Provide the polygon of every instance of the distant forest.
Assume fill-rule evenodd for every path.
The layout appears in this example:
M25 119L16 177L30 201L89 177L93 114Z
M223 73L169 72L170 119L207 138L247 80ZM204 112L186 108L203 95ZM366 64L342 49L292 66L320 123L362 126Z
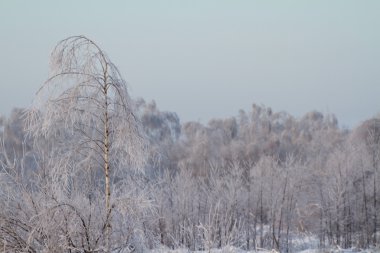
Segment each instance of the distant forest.
M147 213L143 211L131 214L131 222L142 223L133 225L142 229L144 244L151 248L163 243L171 248L186 247L193 250L232 245L245 249L266 248L290 249L292 239L296 234L309 233L319 236L320 246L339 245L344 248L355 246L365 248L376 244L379 239L379 190L380 128L380 118L369 119L353 130L339 129L336 117L313 111L300 118L295 118L285 112L274 112L268 107L253 104L249 112L241 110L236 117L210 120L207 125L196 122L181 123L176 113L160 111L155 102L147 103L141 98L134 102L150 145L149 159L142 177L137 181L140 185L128 185L133 192L139 189L144 192L144 196L152 205ZM0 118L0 132L2 141L0 159L3 171L12 168L26 180L32 180L37 167L33 159L33 142L24 132L23 109L14 109L8 118Z

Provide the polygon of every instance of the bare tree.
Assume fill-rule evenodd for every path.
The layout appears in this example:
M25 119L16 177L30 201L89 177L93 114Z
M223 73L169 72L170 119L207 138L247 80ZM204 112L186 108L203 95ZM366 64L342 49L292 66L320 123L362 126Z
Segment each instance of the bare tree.
M126 84L119 71L106 54L96 43L84 36L73 36L60 41L54 49L51 55L51 70L50 77L37 93L34 103L27 115L28 129L35 138L44 137L49 140L54 140L50 156L49 169L55 174L59 184L66 189L70 189L70 175L77 175L86 168L96 175L103 172L103 178L100 182L104 187L106 216L105 221L105 240L108 253L111 249L110 241L111 233L111 216L112 208L111 181L117 180L116 174L128 167L138 170L144 166L146 146L140 130L139 122L134 114L133 105L128 93Z

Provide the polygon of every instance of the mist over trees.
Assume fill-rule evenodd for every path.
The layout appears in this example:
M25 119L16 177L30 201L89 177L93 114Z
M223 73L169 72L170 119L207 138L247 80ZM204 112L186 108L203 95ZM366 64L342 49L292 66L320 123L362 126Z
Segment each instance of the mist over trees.
M103 51L86 37L71 37L57 45L52 77L39 92L34 110L14 109L8 117L0 117L0 248L5 252L141 252L164 245L172 249L183 247L193 250L205 250L233 246L246 250L273 249L283 252L293 252L301 249L296 239L305 236L316 236L320 248L332 246L367 248L379 244L379 209L380 118L369 119L352 130L340 129L335 115L311 111L298 119L285 112L275 112L269 107L254 104L246 111L241 109L236 116L222 119L212 119L206 124L195 122L181 122L176 113L160 111L156 103L130 98L121 75Z

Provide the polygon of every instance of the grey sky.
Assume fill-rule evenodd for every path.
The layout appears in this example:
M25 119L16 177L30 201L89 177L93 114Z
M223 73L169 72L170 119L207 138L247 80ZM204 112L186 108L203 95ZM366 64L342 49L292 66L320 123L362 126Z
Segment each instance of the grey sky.
M130 85L131 95L149 100L154 99L162 110L176 111L183 121L198 120L206 122L213 117L235 116L240 108L249 111L252 103L263 104L272 107L275 111L284 110L298 117L311 110L335 113L342 125L351 127L380 112L380 1L321 0L315 1L239 1L208 0L168 1L41 1L0 0L0 113L8 114L12 107L24 107L29 105L37 89L47 77L49 54L56 43L67 36L83 34L97 42L109 55Z

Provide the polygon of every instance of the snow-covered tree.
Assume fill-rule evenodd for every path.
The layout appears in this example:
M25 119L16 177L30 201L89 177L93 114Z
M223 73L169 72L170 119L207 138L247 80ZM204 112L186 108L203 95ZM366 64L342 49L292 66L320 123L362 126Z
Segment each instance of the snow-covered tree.
M139 180L136 176L145 166L147 146L125 82L119 71L106 54L96 43L84 36L73 36L60 41L51 53L51 70L49 78L38 92L32 106L26 113L27 128L30 138L34 139L35 160L38 170L30 180L34 186L27 187L19 179L23 177L19 172L13 175L8 172L10 168L4 169L3 177L14 181L14 186L2 187L9 197L3 201L19 209L5 208L9 213L4 215L6 225L12 228L10 218L20 223L18 231L8 231L5 236L20 249L32 252L38 251L61 252L109 252L130 247L131 238L139 235L134 233L142 213L142 207L149 206L141 192L136 192ZM3 168L10 167L4 163ZM27 216L21 220L20 215ZM6 150L2 154L10 154Z

